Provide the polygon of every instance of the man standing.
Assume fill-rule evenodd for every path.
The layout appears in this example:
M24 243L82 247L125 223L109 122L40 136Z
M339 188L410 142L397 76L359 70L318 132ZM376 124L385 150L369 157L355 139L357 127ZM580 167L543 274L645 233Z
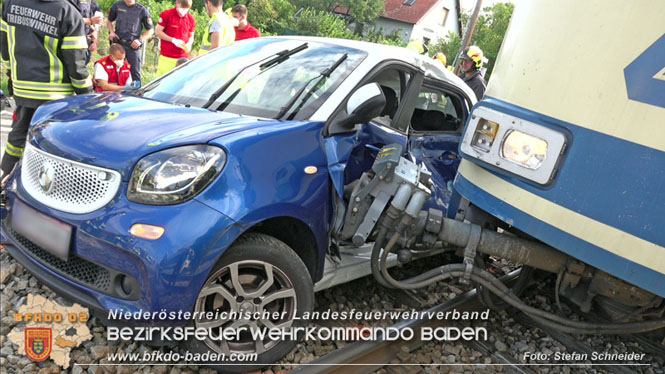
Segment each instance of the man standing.
M166 10L160 14L159 21L155 31L156 36L161 40L161 47L157 70L157 75L160 76L168 72L174 68L179 58L189 58L189 54L194 40L195 20L189 13L192 4L192 0L176 0L176 7L172 9Z
M37 0L5 0L3 7L0 31L5 33L2 37L0 43L2 58L10 61L11 75L16 103L15 119L7 140L5 153L0 164L2 184L4 186L14 166L23 153L28 128L37 107L43 103L77 94L92 93L92 84L85 65L87 46L84 24L78 9L67 1Z
M121 0L112 5L107 22L107 26L109 30L109 38L111 43L120 43L125 48L127 60L131 66L131 74L134 81L141 81L141 66L142 64L140 47L151 37L153 30L153 24L150 14L146 8L134 0ZM147 29L141 36L142 28ZM112 25L115 20L116 26Z
M260 32L250 24L247 20L248 11L245 5L241 4L237 4L232 9L232 16L238 20L238 26L235 27L235 40L237 41L261 36Z
M206 53L213 49L230 44L235 40L235 33L234 28L229 16L223 12L223 0L206 0L205 5L207 13L211 18L206 28L199 52L199 55Z
M478 46L471 46L464 49L460 57L462 60L462 75L460 76L474 92L479 101L483 96L487 85L479 70L483 64L483 52Z
M119 44L113 44L110 48L110 55L96 62L94 68L93 86L96 92L113 91L121 91L132 88L138 88L138 85L134 86L132 83L131 72L131 65L125 61L125 50L123 46Z
M78 0L77 3L78 6L85 25L85 33L87 37L88 49L86 56L86 66L90 60L92 54L97 50L98 32L103 22L103 16L100 8L96 1L92 0Z

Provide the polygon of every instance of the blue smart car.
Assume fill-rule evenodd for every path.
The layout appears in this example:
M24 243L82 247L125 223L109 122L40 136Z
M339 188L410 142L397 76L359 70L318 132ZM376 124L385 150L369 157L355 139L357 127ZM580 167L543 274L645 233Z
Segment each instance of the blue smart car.
M1 232L15 245L8 248L13 257L51 289L104 315L110 310L154 312L277 312L278 318L166 320L157 323L190 323L198 327L246 326L260 328L303 324L293 317L313 308L313 292L369 274L369 248L348 246L340 232L351 185L372 166L378 150L386 144L400 143L414 161L432 172L432 197L428 205L447 212L454 177L459 163L458 145L463 125L474 101L473 91L438 62L401 48L353 41L317 38L273 37L246 40L199 57L133 93L105 93L75 97L42 105L34 116L22 162L8 185ZM210 339L192 344L192 349L228 353L258 353L257 363L274 363L297 343L293 341L254 340L245 336L235 341Z

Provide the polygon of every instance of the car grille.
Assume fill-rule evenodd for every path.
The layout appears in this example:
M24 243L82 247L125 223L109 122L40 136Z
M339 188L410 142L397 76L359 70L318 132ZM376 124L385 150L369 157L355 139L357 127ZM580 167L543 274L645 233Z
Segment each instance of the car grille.
M22 162L21 183L28 193L38 201L52 208L68 213L83 214L92 212L108 204L118 191L121 181L120 174L116 171L89 165L53 156L27 143Z
M67 261L62 260L43 249L28 239L11 229L10 225L5 225L7 232L14 240L20 244L23 249L31 254L34 258L39 260L42 264L63 275L77 282L106 293L110 293L111 283L111 275L109 271L103 267L72 254L71 253Z

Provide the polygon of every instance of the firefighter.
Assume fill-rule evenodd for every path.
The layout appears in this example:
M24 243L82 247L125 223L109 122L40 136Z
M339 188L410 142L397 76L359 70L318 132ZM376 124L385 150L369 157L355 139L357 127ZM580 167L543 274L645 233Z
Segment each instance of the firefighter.
M459 58L462 60L462 73L460 76L474 92L478 100L479 100L483 97L487 84L481 74L479 69L483 66L484 59L482 50L476 46L465 47Z
M429 38L424 38L421 40L413 40L407 44L406 48L419 54L426 55L428 54L429 50Z
M127 61L128 61L132 68L132 80L141 82L141 47L152 36L153 30L153 23L149 11L142 5L137 3L136 0L122 0L113 4L109 11L109 15L107 21L107 26L109 30L109 36L110 44L119 43L125 47ZM146 30L142 35L141 32L144 27ZM115 20L115 28L113 23Z
M206 53L213 49L230 44L235 40L235 35L234 24L230 18L223 10L223 0L206 0L205 7L208 14L211 17L204 33L203 38L199 52L199 55Z
M88 48L83 20L76 6L67 1L31 0L4 0L0 30L5 33L1 39L2 60L9 60L16 108L15 116L0 166L3 187L16 163L23 154L28 127L37 107L43 103L77 94L92 93L92 83L85 66L86 52Z

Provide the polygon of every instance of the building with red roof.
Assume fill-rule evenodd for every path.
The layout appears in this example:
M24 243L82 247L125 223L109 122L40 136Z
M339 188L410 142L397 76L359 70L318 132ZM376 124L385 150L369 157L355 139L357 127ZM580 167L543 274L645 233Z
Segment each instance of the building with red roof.
M404 42L426 38L434 42L441 38L445 38L450 31L460 34L459 13L460 7L459 0L385 0L385 10L376 21L376 28L383 28L383 33L387 35L398 29Z

